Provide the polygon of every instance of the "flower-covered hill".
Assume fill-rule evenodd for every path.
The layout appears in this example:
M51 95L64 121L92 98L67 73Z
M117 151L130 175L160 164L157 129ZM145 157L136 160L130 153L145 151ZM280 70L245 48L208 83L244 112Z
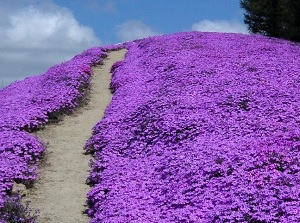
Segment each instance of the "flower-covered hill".
M90 77L92 73L91 66L102 63L102 59L107 56L107 50L119 47L117 46L103 48L99 47L89 49L74 57L70 60L52 67L44 74L13 83L0 91L0 197L0 222L31 222L30 216L26 216L26 213L22 213L22 207L16 203L20 199L11 196L14 182L25 184L27 188L32 185L37 176L37 165L45 149L45 147L40 139L28 133L39 129L50 121L57 119L59 115L66 113L72 112L79 103L85 94L90 82Z
M111 86L114 91L113 99L106 111L105 118L94 127L94 134L87 143L86 150L96 154L89 180L93 186L88 195L89 213L93 222L113 223L130 222L187 222L191 223L232 222L300 222L300 45L286 41L254 35L228 34L190 32L149 38L126 43L127 53L125 60L114 65L112 69L113 75Z

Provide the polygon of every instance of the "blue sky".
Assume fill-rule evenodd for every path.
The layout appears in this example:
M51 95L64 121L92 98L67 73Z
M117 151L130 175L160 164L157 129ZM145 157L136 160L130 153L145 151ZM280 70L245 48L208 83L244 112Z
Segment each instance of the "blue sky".
M77 0L73 1L67 1L58 0L54 1L57 5L71 9L75 17L84 25L92 27L99 38L105 43L117 42L124 40L118 34L118 27L126 25L126 22L133 21L139 22L150 29L155 33L164 34L191 30L193 24L206 20L217 22L221 20L231 23L238 22L243 24L243 11L240 9L238 0L124 0L106 1L88 0L84 5L82 1Z
M28 76L44 73L50 66L67 60L86 49L95 46L112 44L141 38L154 35L159 35L185 31L206 31L247 33L247 29L243 22L243 11L239 5L239 0L68 0L0 0L0 77L0 87Z

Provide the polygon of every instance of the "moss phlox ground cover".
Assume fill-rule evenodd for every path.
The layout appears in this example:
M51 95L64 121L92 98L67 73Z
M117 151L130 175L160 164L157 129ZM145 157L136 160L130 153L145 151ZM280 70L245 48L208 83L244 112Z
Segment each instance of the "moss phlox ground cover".
M89 179L93 186L88 195L89 214L92 218L91 222L115 223L128 222L198 222L265 222L300 222L300 94L300 46L291 42L255 35L226 34L190 32L149 38L126 43L128 50L125 60L114 65L111 86L114 91L114 96L105 113L105 118L94 127L94 135L87 141L86 150L95 154Z
M47 72L41 75L27 78L21 81L17 81L0 91L0 159L0 207L1 209L7 200L11 200L9 197L13 186L13 182L20 183L30 186L37 176L37 163L43 154L45 147L39 139L29 133L38 130L51 121L56 119L63 114L72 112L84 96L85 91L89 85L90 77L92 73L91 66L102 63L102 59L107 56L106 51L115 47L110 47L104 48L96 47L87 50L68 61L51 67ZM4 222L9 219L9 213L3 213L5 210L1 212ZM30 219L19 219L13 222L30 222Z
M125 60L113 64L111 87L114 93L112 101L106 110L104 118L93 128L93 135L87 142L85 149L96 157L90 162L92 167L88 181L93 186L87 196L91 222L115 223L128 222L193 222L197 223L246 222L268 223L275 222L300 222L300 97L299 93L300 77L300 45L286 41L254 35L189 32L148 38L113 46L92 48L64 63L52 67L44 74L17 82L0 91L0 209L9 198L14 182L30 185L37 177L37 163L45 149L44 144L28 132L36 131L62 114L72 112L82 99L89 84L92 65L101 62L107 51L124 47L128 49ZM17 222L26 222L23 218Z

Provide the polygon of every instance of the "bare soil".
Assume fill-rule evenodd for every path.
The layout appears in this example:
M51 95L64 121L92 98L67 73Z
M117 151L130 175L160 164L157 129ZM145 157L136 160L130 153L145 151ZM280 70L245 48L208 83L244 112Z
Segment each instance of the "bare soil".
M92 157L84 154L83 148L87 140L91 135L93 126L102 119L104 112L112 97L109 87L111 78L110 69L113 63L124 59L125 50L111 51L108 58L104 59L104 65L94 67L89 98L87 104L77 109L72 115L66 116L60 122L46 126L44 129L36 133L41 140L47 145L47 149L44 160L42 162L39 169L39 177L33 188L29 190L27 194L23 199L24 202L28 201L30 206L34 209L40 209L40 214L39 223L81 223L89 221L88 215L82 213L87 208L85 205L86 195L91 188L86 184L86 179L89 174L89 161Z

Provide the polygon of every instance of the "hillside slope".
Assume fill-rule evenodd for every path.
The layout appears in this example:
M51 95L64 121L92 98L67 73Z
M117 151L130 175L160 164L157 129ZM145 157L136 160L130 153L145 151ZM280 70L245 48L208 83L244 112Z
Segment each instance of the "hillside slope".
M15 188L13 188L14 183L23 184L28 188L32 186L37 176L37 172L38 162L43 155L46 148L45 143L35 136L29 133L42 129L48 122L57 122L62 114L69 114L73 112L74 108L78 106L84 97L90 83L91 69L93 65L102 64L102 59L108 56L106 51L120 48L120 46L116 45L103 48L97 47L87 50L82 53L77 55L70 60L52 67L44 74L13 83L0 91L0 164L0 222L31 222L31 218L19 202L19 198L14 196Z
M207 33L191 32L149 38L127 43L128 52L124 61L115 65L111 84L115 92L104 118L94 129L94 134L87 144L86 149L97 155L89 178L95 185L88 195L92 222L166 222L300 222L299 207L300 171L300 93L300 46L286 41L253 35Z
M187 32L142 39L118 45L90 49L63 64L55 66L43 75L26 79L0 91L0 164L0 213L10 197L14 181L30 185L37 177L37 163L46 148L41 141L29 133L40 129L63 114L72 112L83 97L90 82L91 66L101 63L109 50L124 48L128 49L125 60L114 64L111 69L113 73L111 83L114 94L102 120L94 127L93 134L86 142L85 150L94 156L87 181L92 188L87 194L88 212L92 223L155 222L165 223L174 222L204 223L221 222L269 223L278 222L295 223L300 221L300 93L300 45L282 40L255 35Z
M103 116L106 107L110 102L112 95L109 89L110 79L110 67L115 62L123 59L125 52L121 51L110 52L107 58L103 60L104 65L94 67L90 85L90 92L88 98L88 103L76 110L74 114L65 117L59 124L55 124L48 126L43 130L36 133L42 141L48 144L46 153L46 157L40 170L40 176L38 182L32 190L32 192L25 199L30 201L30 207L40 210L40 215L39 222L47 223L68 222L89 222L87 216L83 214L86 194L89 190L89 186L85 184L89 168L88 164L91 157L84 155L82 149L87 139L90 137L92 128Z

